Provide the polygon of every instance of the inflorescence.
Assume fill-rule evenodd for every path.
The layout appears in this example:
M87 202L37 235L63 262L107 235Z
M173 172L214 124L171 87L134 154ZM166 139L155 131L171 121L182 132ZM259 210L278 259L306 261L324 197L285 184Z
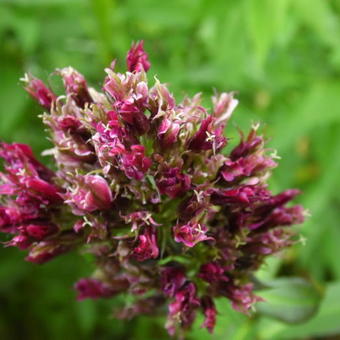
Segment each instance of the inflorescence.
M61 254L81 248L94 256L97 269L91 278L81 278L75 285L79 299L92 298L107 298L123 293L130 293L134 301L116 311L118 318L130 318L138 314L155 314L167 306L168 312L166 327L171 336L190 327L198 310L202 311L205 319L202 326L213 332L217 314L214 298L227 297L235 309L247 313L260 298L253 294L252 275L267 257L294 243L293 233L289 226L303 221L303 210L301 206L285 206L298 194L298 190L288 190L274 196L267 188L266 182L276 164L256 126L245 136L241 133L240 142L227 153L223 150L228 142L224 130L238 102L232 93L223 93L212 98L212 108L208 110L202 106L200 93L177 104L167 87L156 79L153 86L149 87L146 74L151 65L141 43L133 44L127 56L127 73L115 73L115 62L107 70L102 93L88 87L85 78L71 67L56 70L63 80L66 94L58 96L40 80L30 75L24 76L25 88L46 110L42 117L50 132L54 147L46 153L53 155L57 166L57 171L50 170L35 158L28 145L0 143L0 155L4 160L4 172L0 174L0 231L14 236L5 244L29 251L26 260L36 263L44 263Z

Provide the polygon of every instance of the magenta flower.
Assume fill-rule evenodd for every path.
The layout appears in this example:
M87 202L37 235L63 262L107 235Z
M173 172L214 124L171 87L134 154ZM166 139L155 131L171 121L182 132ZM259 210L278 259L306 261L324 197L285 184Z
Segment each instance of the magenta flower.
M209 263L203 264L200 269L198 276L205 281L211 283L222 281L229 281L228 276L227 278L226 272L228 268L223 268L222 266L215 262L211 262Z
M71 67L66 68L57 70L57 72L63 79L64 84L67 95L70 95L73 100L75 101L78 106L83 108L87 102L88 105L93 101L90 95L88 90L86 81L83 75L82 75Z
M26 85L25 89L33 98L37 99L38 103L45 108L49 110L56 99L57 98L55 94L39 79L31 76L32 75L26 74L24 78L22 79L23 81Z
M109 209L113 200L112 192L109 186L104 178L100 176L96 175L87 175L83 176L78 176L73 180L76 184L76 189L70 189L70 192L64 196L68 199L65 201L75 207L74 212L81 214L88 212L92 212L96 210L102 210Z
M177 140L178 136L181 126L180 122L173 121L168 118L165 117L162 121L158 129L157 134L160 143L163 148L167 148L174 144Z
M200 127L198 131L191 139L188 146L190 149L197 152L211 149L215 151L218 151L226 145L226 139L223 135L223 128L214 126L215 120L213 116L207 116L209 117L203 120Z
M212 298L209 296L205 296L201 298L201 303L203 310L203 311L205 318L202 327L207 328L210 333L212 333L214 329L216 322L217 311L214 303Z
M187 223L189 224L183 225L177 225L173 227L174 238L176 242L180 242L187 246L188 247L193 247L198 243L203 241L212 240L213 240L213 238L206 235L206 231L207 233L208 229L205 225L199 223L191 222Z
M6 230L6 226L10 225L11 223L11 212L10 208L1 207L0 205L0 230ZM14 214L14 211L13 212Z
M185 270L181 267L166 267L163 271L161 277L162 290L167 296L174 297L177 291L183 286L186 281Z
M127 177L131 179L133 178L137 180L141 180L152 164L151 159L145 156L145 150L144 146L140 145L131 145L131 151L126 151L122 156L122 166L123 170Z
M77 300L82 300L88 298L94 299L101 298L106 298L112 296L114 293L110 285L104 283L99 280L92 278L82 278L75 284L75 288L78 292Z
M230 284L226 285L226 295L231 299L233 308L244 313L249 313L251 306L255 304L254 303L259 301L263 301L263 299L253 294L253 285L254 284L250 283L242 286L236 286L232 284Z
M42 241L36 244L33 244L26 259L27 261L35 263L40 264L44 263L52 259L57 256L70 250L70 246L61 242L55 240L47 241Z
M58 231L58 227L56 225L52 224L37 223L35 224L30 224L20 227L18 227L19 231L21 227L23 232L24 232L31 237L37 240L41 240L49 236L54 234Z
M148 227L144 229L144 230L138 237L138 243L137 247L133 249L133 254L135 258L139 261L144 261L148 259L153 259L157 258L159 254L159 250L157 244L156 229L152 227Z
M32 244L33 240L29 236L24 234L25 233L20 233L12 238L9 242L5 243L7 247L8 246L13 246L18 248L22 250L28 249Z
M157 226L161 225L159 224L152 218L152 214L150 212L146 211L136 211L123 217L125 219L125 223L129 224L133 224L132 225L131 231L135 231L139 229L143 226L148 226L146 225L153 226Z
M195 318L196 310L197 307L200 306L200 302L197 296L197 289L194 283L190 282L187 282L175 293L173 301L169 305L168 319L167 322L166 327L170 335L174 335L176 330L176 325L179 321L182 328L186 328L190 327Z
M180 168L176 167L177 168L169 168L162 171L158 180L157 181L157 185L159 190L161 194L165 194L171 198L174 198L181 195L190 189L191 181L191 177L180 172Z
M139 72L143 71L147 72L149 69L151 65L148 59L148 56L143 47L143 41L142 41L135 44L133 44L127 56L127 65L128 71L133 72Z
M228 152L223 147L234 142L223 134L238 102L232 93L214 94L211 108L203 107L200 94L177 102L165 84L148 82L147 73L151 65L141 42L133 44L127 55L127 73L116 72L114 62L107 69L101 92L89 87L85 77L71 67L56 70L56 74L61 77L65 88L65 95L58 96L40 80L28 74L23 80L27 91L47 111L42 116L54 147L43 154L53 156L56 171L50 170L37 160L28 145L0 143L0 157L4 160L0 177L0 231L9 235L5 246L14 246L28 253L25 260L37 263L44 263L66 252L84 250L93 256L96 267L93 277L80 279L75 286L78 300L89 298L108 298L121 294L133 296L133 302L115 311L117 318L131 318L139 314L158 315L168 308L166 326L169 334L181 336L193 323L198 312L204 315L203 327L212 333L217 320L216 298L227 298L236 310L247 314L259 299L254 292L253 274L265 261L267 257L277 253L294 243L291 225L303 222L304 212L302 206L289 204L300 192L291 189L275 195L269 190L267 182L276 163L265 146L265 140L254 126L246 136L241 132L240 142Z

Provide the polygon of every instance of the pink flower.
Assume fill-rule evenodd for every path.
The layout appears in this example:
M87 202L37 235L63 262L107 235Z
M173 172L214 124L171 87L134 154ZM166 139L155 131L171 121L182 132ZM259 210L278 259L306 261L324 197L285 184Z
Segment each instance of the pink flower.
M212 283L214 283L220 281L227 281L229 280L225 273L226 270L222 266L215 262L208 262L210 263L203 264L200 268L200 270L198 276L199 277L207 282Z
M206 235L208 228L203 224L198 223L194 222L189 222L188 224L184 225L177 225L173 227L174 238L176 242L180 242L184 244L188 247L193 247L198 243L203 241L212 240L213 240L213 238Z
M147 132L151 126L148 118L145 113L149 106L149 92L145 77L146 76L141 73L116 74L107 69L108 74L103 87L111 102L116 116L115 119L119 117L127 126L126 127L141 135Z
M241 140L239 144L233 149L230 155L232 160L234 161L242 157L245 157L255 152L261 148L262 146L263 148L264 141L263 137L257 135L257 127L253 127L248 135L247 139L246 140L241 132Z
M25 171L27 176L39 177L44 180L48 181L52 179L55 175L52 171L38 161L34 156L32 150L29 145L23 144L14 143L12 144L0 143L0 157L4 159L6 163L5 168L7 172L14 175L23 176Z
M27 220L26 224L22 224L15 227L14 232L19 232L19 234L13 237L10 241L5 244L8 246L12 246L17 247L20 249L26 249L30 247L34 242L41 241L50 236L55 235L58 231L58 227L54 224L50 222L46 221L35 222Z
M0 173L4 183L0 185L0 194L5 195L18 195L17 201L26 197L26 201L30 199L36 201L40 201L45 204L56 203L61 203L61 189L56 186L52 181L53 173L34 158L32 151L27 145L19 144L10 144L0 143L0 156L4 159L6 163L5 165L6 173Z
M125 122L131 127L134 129L141 135L145 133L149 130L150 126L149 120L142 110L136 105L132 102L131 104L129 101L126 101L120 105L119 108L119 113L124 122Z
M55 234L58 230L58 228L55 224L51 223L37 223L33 224L34 223L26 225L19 227L19 231L21 227L23 231L28 235L33 238L37 240L41 240L47 237L48 236Z
M266 170L276 167L277 164L269 157L266 157L258 155L251 155L245 158L240 158L235 161L227 160L221 170L221 174L224 180L228 182L231 182L237 179L241 178L254 176Z
M182 288L177 291L174 297L174 301L169 304L169 309L168 318L167 322L166 327L170 335L174 335L175 331L175 325L179 319L182 328L189 328L193 322L195 318L195 309L200 305L200 301L197 297L197 290L195 284L191 282L187 282Z
M174 297L175 295L184 284L186 282L186 278L185 273L183 268L179 267L167 267L162 270L161 281L162 289L163 291L167 296Z
M54 185L47 182L38 178L32 177L27 177L29 178L24 178L22 181L23 187L27 189L28 192L36 197L41 198L42 200L46 199L48 202L52 202L57 203L61 201L61 198L59 188Z
M225 146L227 141L223 135L223 131L221 127L214 127L214 117L210 116L203 120L199 129L195 135L191 139L189 142L188 148L194 151L199 152L204 150L208 150L212 149L215 152L219 150Z
M241 180L245 178L250 178L250 184L256 184L264 178L264 180L271 169L277 166L276 162L270 156L266 156L266 151L264 148L264 142L263 137L257 135L257 127L253 127L245 141L243 135L241 135L242 139L238 146L234 148L230 154L230 159L226 160L220 172L224 180L228 182L232 182L236 180Z
M197 191L190 197L182 201L180 206L179 207L178 211L180 219L180 220L187 221L194 218L194 217L198 215L204 211L208 211L210 206L211 206L210 200L210 196L211 194L210 190L200 191L197 187Z
M25 89L31 96L37 100L40 105L49 110L50 109L52 104L56 99L57 98L55 94L39 79L32 76L28 74L27 73L23 79L20 79L26 84Z
M8 212L10 211L8 207L6 207L0 206L0 231L5 231L7 226L11 224L11 214Z
M253 202L266 200L270 197L270 193L266 190L260 187L254 186L248 186L242 185L236 188L219 190L213 191L211 195L211 200L214 204L223 205L237 205L248 204Z
M177 168L169 168L164 170L166 171L161 172L161 176L157 181L157 185L159 190L161 194L165 194L172 198L176 198L184 193L189 190L191 182L190 176L185 174L181 173L180 169L176 167Z
M151 213L147 211L136 211L123 217L126 223L132 224L131 232L132 231L136 231L140 229L144 226L160 226L153 218Z
M24 199L21 203L21 198L17 198L16 201L10 200L6 201L7 205L6 207L0 206L0 230L6 232L15 232L18 230L18 226L27 221L35 220L43 215L39 206L41 204L38 202L32 202L31 198Z
M105 210L110 208L113 198L111 190L109 186L104 178L98 175L88 175L82 176L78 175L77 178L77 187L73 190L66 194L67 201L76 207L75 212L82 214L86 212L91 212L97 210Z
M291 245L292 244L291 235L292 234L290 230L278 229L273 229L249 236L247 240L247 244L242 248L246 251L254 254L265 255L273 254L278 252L282 249Z
M115 119L110 120L106 126L102 123L96 124L96 133L93 135L92 140L98 160L103 168L105 175L114 167L119 167L119 159L126 153L126 148L122 141L125 136L125 130L120 124L117 116ZM111 116L114 117L113 113Z
M148 59L148 56L143 47L144 42L140 41L139 43L133 44L127 55L126 59L128 71L133 72L139 72L143 71L147 72L149 69L151 65Z
M9 242L5 243L6 245L7 246L13 246L18 248L22 250L28 249L31 245L33 241L28 235L22 234L21 234L14 236Z
M263 301L263 299L253 294L253 284L249 283L241 286L238 286L232 283L227 283L224 288L227 296L231 299L232 303L232 307L236 310L247 314L252 306L259 301Z
M131 179L133 178L139 180L141 180L150 167L151 165L151 159L145 155L145 150L144 146L140 145L131 145L131 151L126 151L122 156L122 167L127 177Z
M168 118L164 118L161 123L158 129L157 134L157 135L162 147L167 148L169 147L177 141L177 139L181 126L179 122L173 121L172 120Z
M158 257L159 253L159 249L157 245L157 240L156 231L154 227L146 227L143 232L139 234L138 239L138 243L137 247L133 249L133 256L139 261L144 261L150 259L155 259Z
M76 289L78 293L77 300L83 300L89 298L94 299L111 297L114 293L114 292L111 287L107 284L99 280L92 278L81 278L75 285L75 289Z
M206 328L207 328L210 333L214 333L213 332L216 322L216 317L217 313L215 305L212 298L209 296L205 296L201 299L201 303L203 310L205 318L203 323L201 327Z
M63 79L64 84L67 94L71 96L74 101L81 107L83 108L87 102L89 104L93 102L88 90L86 81L83 75L78 72L71 67L66 67L68 68L59 69L56 71Z
M234 110L238 104L238 100L233 98L234 94L232 93L226 93L224 92L219 95L215 95L212 99L214 107L213 110L213 115L216 119L215 123L216 125L224 127L230 118Z
M152 87L149 94L148 107L151 113L151 117L154 118L161 116L165 115L166 117L171 116L176 112L172 110L176 108L176 103L175 99L165 84L161 84L160 82L156 80L156 84ZM181 119L178 120L181 121Z
M27 261L35 263L40 264L47 262L59 255L66 252L71 249L69 248L72 246L59 242L59 240L52 240L48 241L42 241L38 243L32 248L31 249L28 255L25 259Z

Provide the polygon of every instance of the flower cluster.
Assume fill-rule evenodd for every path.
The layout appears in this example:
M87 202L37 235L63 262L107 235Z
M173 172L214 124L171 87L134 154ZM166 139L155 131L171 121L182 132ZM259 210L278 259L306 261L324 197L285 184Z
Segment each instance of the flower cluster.
M81 278L75 286L79 299L92 298L108 298L121 293L131 293L134 302L116 311L117 318L130 318L140 313L149 314L158 313L167 305L168 313L166 327L170 335L189 329L200 309L205 318L202 326L213 332L216 320L215 297L227 297L235 309L246 313L259 298L254 294L251 276L269 256L292 244L292 232L289 226L303 221L303 210L301 206L286 206L299 192L291 189L274 196L268 189L266 182L276 164L256 126L252 127L248 135L241 134L239 143L225 153L224 148L229 141L224 135L224 130L238 102L232 93L223 93L212 98L212 108L208 110L201 105L201 95L197 95L177 103L165 85L156 80L153 86L149 86L146 73L150 67L148 56L141 42L133 45L127 56L127 73L115 72L115 62L107 70L102 93L88 86L84 77L71 67L55 71L62 78L66 93L58 96L40 80L28 74L24 79L25 88L46 110L42 117L50 132L54 146L48 153L54 156L57 169L52 171L39 162L27 145L0 143L0 155L4 161L4 170L0 175L0 231L12 235L6 245L28 250L27 261L43 263L61 254L82 247L96 258L97 269L91 278Z

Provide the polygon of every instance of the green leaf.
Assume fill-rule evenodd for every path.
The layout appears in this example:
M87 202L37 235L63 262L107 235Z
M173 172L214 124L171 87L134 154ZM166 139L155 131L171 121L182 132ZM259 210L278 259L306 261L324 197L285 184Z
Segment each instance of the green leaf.
M265 299L265 302L259 302L256 307L257 311L264 315L289 323L297 323L302 322L310 318L317 311L320 301L320 294L311 283L299 278L282 278L280 279L274 280L269 283L269 288L258 293L258 295Z
M339 281L328 284L326 291L325 296L316 315L311 319L305 323L300 325L288 325L278 321L271 320L264 318L259 322L259 338L264 340L279 339L301 339L318 337L322 338L326 336L330 336L340 334L340 325L339 320L340 310L340 306L339 302L340 298L340 281Z
M329 335L340 334L340 324L339 320L340 312L340 282L336 282L329 285L326 294L319 311L315 318L314 318L307 323L298 327L286 331L281 335L286 335L292 337L323 336Z
M279 269L282 259L279 257L268 257L265 262L258 271L256 275L256 278L261 281L266 281L274 279L274 277L277 273Z

